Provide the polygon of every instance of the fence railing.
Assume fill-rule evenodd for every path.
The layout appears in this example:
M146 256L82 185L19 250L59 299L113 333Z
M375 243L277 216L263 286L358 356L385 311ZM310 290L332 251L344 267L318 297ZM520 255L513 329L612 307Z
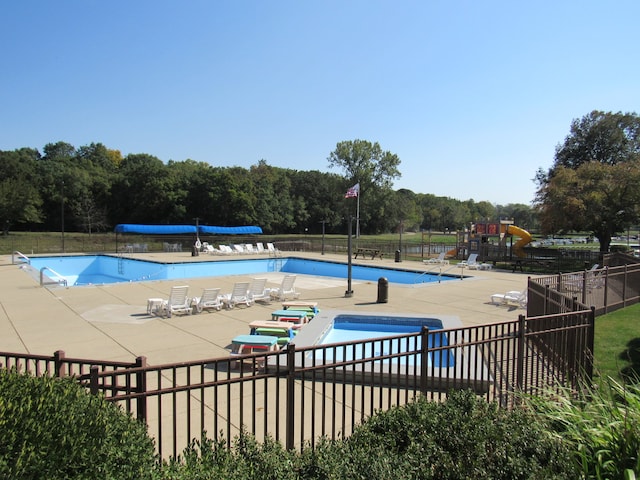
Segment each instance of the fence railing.
M269 435L290 448L313 448L320 437L338 438L350 435L355 427L375 412L411 402L418 394L435 401L444 399L450 389L472 389L480 396L509 408L518 399L517 392L540 393L563 386L575 389L592 373L591 354L593 347L593 309L535 318L520 317L515 321L447 330L434 330L356 342L298 348L293 344L278 352L151 366L141 357L135 363L105 362L66 358L61 351L49 357L20 354L0 353L5 366L37 374L74 375L94 393L101 393L147 423L149 432L155 439L158 452L165 458L180 454L193 438L199 439L204 431L211 437L223 436L229 443L242 431L252 432L259 441Z
M527 314L530 317L570 311L580 308L594 307L597 316L612 311L640 302L640 264L629 264L620 266L610 267L573 273L534 278L529 278Z

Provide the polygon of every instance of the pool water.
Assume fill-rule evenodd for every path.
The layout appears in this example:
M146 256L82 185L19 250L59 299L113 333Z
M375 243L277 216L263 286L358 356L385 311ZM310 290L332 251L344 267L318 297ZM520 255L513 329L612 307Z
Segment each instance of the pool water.
M317 352L317 358L321 357L331 361L347 361L383 355L391 355L409 351L419 351L421 347L421 336L397 339L374 340L380 338L411 333L419 333L423 327L429 327L428 348L447 347L448 339L445 333L436 331L444 328L441 320L434 318L368 315L335 315L332 325L320 341L319 345L325 345L346 342L371 341L355 347L344 348L340 347L327 349L323 352ZM439 350L430 354L428 360L428 365L436 367L450 367L455 365L455 359L453 353L448 350ZM419 354L395 358L391 361L403 364L412 364L420 358Z
M79 255L77 256L51 256L30 258L31 266L39 270L46 267L45 274L53 278L52 270L64 278L69 286L75 286L132 282L167 280L236 275L253 275L270 272L277 272L343 278L347 278L347 264L336 262L310 260L293 257L272 258L264 259L167 263L147 261L107 255ZM417 271L352 265L352 278L356 280L366 280L375 281L384 276L390 283L414 284L438 282L455 279L444 275L440 276Z

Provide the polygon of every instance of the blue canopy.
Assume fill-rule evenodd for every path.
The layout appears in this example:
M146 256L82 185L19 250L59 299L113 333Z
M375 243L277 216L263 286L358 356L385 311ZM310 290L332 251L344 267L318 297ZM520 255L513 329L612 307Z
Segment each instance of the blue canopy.
M261 228L257 226L239 226L235 227L215 226L201 226L197 227L192 225L153 225L131 224L118 224L115 228L115 232L120 233L148 234L161 235L195 234L199 231L202 234L207 234L211 235L216 234L226 235L259 234L263 233Z
M118 224L115 228L115 232L120 233L152 234L195 234L197 231L196 227L192 225L154 225L132 224Z
M235 227L215 226L203 226L199 226L200 233L205 234L237 235L238 234L263 234L262 229L258 226L239 226Z

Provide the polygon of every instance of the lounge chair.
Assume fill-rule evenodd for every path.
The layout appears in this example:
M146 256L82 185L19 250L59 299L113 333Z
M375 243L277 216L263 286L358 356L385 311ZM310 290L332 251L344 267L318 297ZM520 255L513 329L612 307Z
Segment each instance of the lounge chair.
M243 254L247 253L245 250L244 246L240 244L234 244L233 247L235 253L239 254Z
M168 300L164 300L153 313L166 317L170 317L175 313L192 314L191 298L188 297L189 286L175 286L171 288L170 296Z
M299 294L295 289L294 283L297 275L286 275L283 279L280 287L272 289L270 293L271 297L277 299L281 301L285 301L289 297L294 298L298 298Z
M238 335L232 339L230 357L234 359L231 363L231 368L236 368L244 359L242 355L257 353L265 353L279 351L278 336L260 335ZM259 356L256 358L247 356L246 360L253 362L255 361L255 365L259 368L264 368L266 363L266 356Z
M269 255L278 256L279 254L279 250L275 247L273 243L268 242L267 244L267 248Z
M470 268L472 269L477 267L477 260L478 254L474 253L470 254L468 258L458 263L458 267L465 268Z
M256 252L260 254L265 252L266 251L264 247L263 243L259 242L257 243L256 244Z
M252 254L258 253L257 252L254 247L253 244L245 244L244 247L245 253Z
M249 296L253 302L258 301L270 301L271 299L270 293L272 289L266 288L267 278L254 278L251 282L249 288Z
M222 298L225 304L229 309L234 307L239 304L244 304L249 307L253 304L253 301L249 294L249 282L239 282L235 284L231 293L227 294Z
M192 305L196 312L200 313L204 310L209 310L214 309L219 311L223 306L223 298L220 294L220 288L205 288L201 296L199 297L194 297L192 300Z
M220 252L225 255L232 255L236 253L230 246L226 245L220 244L218 248L219 248Z
M436 264L445 265L449 264L449 260L445 260L446 252L441 252L438 257L434 258L430 258L426 260L423 260L424 263L431 264Z
M521 307L526 307L527 301L527 291L525 290L521 292L519 291L509 291L504 294L496 293L491 296L491 303L502 305L517 305Z

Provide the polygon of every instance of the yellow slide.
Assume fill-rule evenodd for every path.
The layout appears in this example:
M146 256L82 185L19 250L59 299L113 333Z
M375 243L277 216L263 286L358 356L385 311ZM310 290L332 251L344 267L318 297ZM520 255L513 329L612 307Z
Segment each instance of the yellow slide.
M526 256L522 248L533 240L532 235L527 231L514 225L508 225L506 233L518 236L521 238L513 245L513 250L518 257L524 257Z

